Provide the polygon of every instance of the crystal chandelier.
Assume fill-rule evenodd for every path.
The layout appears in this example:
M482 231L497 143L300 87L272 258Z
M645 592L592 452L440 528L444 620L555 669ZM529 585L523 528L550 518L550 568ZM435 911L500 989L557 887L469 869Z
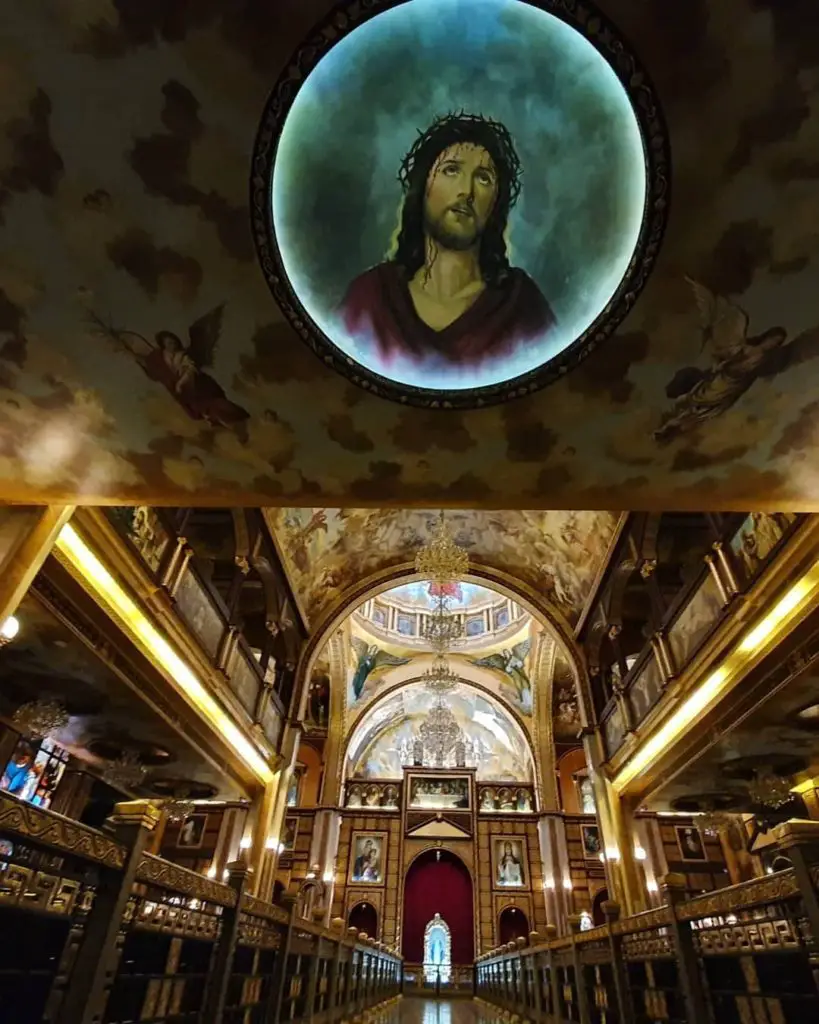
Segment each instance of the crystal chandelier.
M721 832L729 830L733 825L733 820L732 816L724 812L716 811L707 811L696 815L696 825L701 831L710 836L718 837Z
M463 735L450 708L444 703L442 698L438 697L435 704L420 727L419 732L425 750L429 755L434 767L443 767L445 760L457 742L463 742Z
M439 695L449 692L458 684L459 678L456 673L452 671L446 658L440 655L435 660L432 667L424 671L421 678L424 685L433 692Z
M167 822L171 824L181 824L191 816L195 812L196 806L192 800L180 798L174 798L163 803L162 809L166 816Z
M776 774L769 770L757 771L754 778L749 784L748 790L751 798L755 804L769 807L776 809L785 805L793 799L792 784L790 780Z
M455 544L446 525L443 512L441 510L439 520L433 528L431 539L418 550L415 561L415 569L418 574L435 583L442 583L457 580L467 573L469 564L467 552Z
M147 769L141 762L137 754L132 751L123 751L118 758L109 762L104 771L104 776L107 782L116 789L130 790L141 784L144 779Z
M12 722L23 734L32 739L42 739L63 728L69 723L69 716L64 706L56 700L38 700L23 704L13 713Z
M447 597L439 596L435 610L424 620L420 633L428 645L435 651L442 654L464 637L464 627L462 619L449 610Z

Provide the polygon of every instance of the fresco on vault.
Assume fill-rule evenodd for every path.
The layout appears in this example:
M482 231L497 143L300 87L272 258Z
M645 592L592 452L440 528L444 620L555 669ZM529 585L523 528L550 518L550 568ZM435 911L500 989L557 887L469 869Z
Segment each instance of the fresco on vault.
M436 699L435 695L420 686L404 688L390 696L366 713L353 734L348 752L348 777L395 779L402 777L403 765L412 763L413 742ZM468 686L460 685L447 698L447 703L469 747L468 758L477 765L477 778L521 782L529 782L532 776L531 754L521 729L500 706Z
M295 592L307 619L313 624L350 588L375 571L412 561L419 547L427 540L439 513L430 510L294 508L267 510L268 518ZM494 568L524 581L572 621L578 615L613 534L617 519L612 513L584 511L512 511L454 510L446 514L457 543L466 548L472 562Z
M161 384L192 420L205 420L209 425L228 428L240 426L249 418L249 413L227 397L223 388L206 369L212 365L221 332L224 309L224 302L193 322L188 329L188 338L185 343L174 331L159 330L152 340L134 331L117 328L92 311L89 316L92 329L112 344L116 350L125 352L132 357L148 378Z
M513 646L477 659L471 659L475 666L493 669L503 677L508 697L517 709L527 715L531 715L533 702L532 687L527 666L527 661L532 645L530 637Z
M643 223L647 176L641 130L625 90L603 54L567 22L519 0L410 0L370 18L334 45L303 82L285 120L272 169L272 229L289 283L310 318L341 353L382 378L413 387L464 391L498 384L537 369L560 355L585 332L612 299L629 267Z
M789 340L787 331L782 326L770 326L760 333L749 335L750 318L743 308L696 281L687 278L693 290L701 322L700 364L680 368L666 387L667 398L675 400L673 407L665 413L654 435L658 441L665 443L724 413L733 406L758 379L774 377L786 369L813 358L819 351L819 329L812 328Z
M387 668L409 664L411 659L393 654L361 638L353 636L351 640L352 665L349 672L349 683L347 697L347 706L350 707L371 694L379 678Z

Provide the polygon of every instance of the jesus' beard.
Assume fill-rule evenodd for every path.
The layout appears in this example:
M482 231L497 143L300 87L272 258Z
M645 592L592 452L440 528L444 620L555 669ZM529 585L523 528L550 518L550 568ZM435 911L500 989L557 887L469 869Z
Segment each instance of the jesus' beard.
M439 248L455 251L466 251L472 248L479 242L480 234L475 216L471 214L471 230L457 232L447 227L446 218L450 211L446 210L442 216L434 219L424 215L424 231L427 238L432 244L433 251Z

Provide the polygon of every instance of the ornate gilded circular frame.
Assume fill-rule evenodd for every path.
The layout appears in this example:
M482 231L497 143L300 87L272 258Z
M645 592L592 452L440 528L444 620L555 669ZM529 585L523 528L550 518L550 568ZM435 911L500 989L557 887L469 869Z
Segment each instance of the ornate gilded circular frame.
M373 17L412 0L341 0L295 53L280 76L266 104L254 147L250 187L252 229L261 269L277 303L299 336L323 362L372 394L398 402L426 408L479 408L518 398L541 389L569 372L611 335L633 307L655 263L667 223L670 195L670 150L667 129L655 90L648 76L614 25L591 3L572 0L522 0L561 20L587 39L614 71L630 102L642 135L646 177L645 201L639 236L626 272L608 303L582 334L548 362L527 373L488 386L458 390L424 388L394 381L363 366L344 352L317 326L298 298L286 274L274 227L270 187L278 140L294 100L313 69L335 44Z

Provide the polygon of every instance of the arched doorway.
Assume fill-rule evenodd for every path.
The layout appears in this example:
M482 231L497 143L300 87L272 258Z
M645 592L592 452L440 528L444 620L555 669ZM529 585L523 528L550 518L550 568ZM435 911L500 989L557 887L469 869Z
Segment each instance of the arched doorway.
M368 937L377 939L378 935L378 915L375 907L370 903L366 901L362 901L354 906L351 910L348 917L348 927L354 927L360 932L364 932Z
M529 930L528 918L523 911L515 907L505 907L499 917L499 941L501 945L520 938L528 938Z
M418 964L423 963L425 928L437 912L450 929L452 963L460 965L471 964L474 958L474 937L472 881L470 873L460 858L446 850L427 850L414 860L407 871L404 890L402 950L405 961Z

